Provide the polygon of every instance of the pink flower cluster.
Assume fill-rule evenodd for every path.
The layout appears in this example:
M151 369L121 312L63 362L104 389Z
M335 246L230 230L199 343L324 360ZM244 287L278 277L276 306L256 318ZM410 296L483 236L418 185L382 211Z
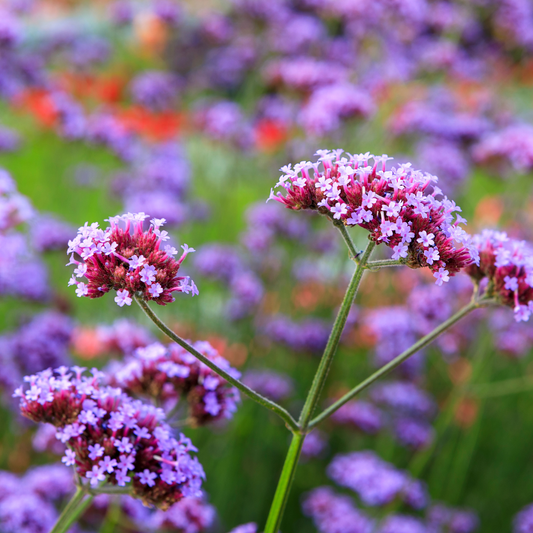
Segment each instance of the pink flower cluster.
M479 265L470 265L465 271L478 282L486 278L489 283L489 290L493 292L502 304L514 309L514 315L517 322L528 320L533 310L533 249L524 241L520 241L509 238L506 233L486 229L482 233L473 237L473 243L478 247L480 259Z
M342 156L343 150L319 150L316 154L320 158L314 163L304 161L295 165L285 165L277 186L285 189L285 194L271 192L270 198L278 201L290 209L314 209L347 226L360 226L370 232L370 238L377 244L384 243L393 250L392 258L403 262L412 268L429 267L436 279L436 284L440 285L463 268L477 259L477 251L469 236L460 225L466 222L464 218L454 213L462 211L455 203L447 198L435 184L437 177L411 168L410 162L386 171L387 155L375 156L368 153Z
M516 124L507 127L495 133L491 133L486 136L477 144L473 148L473 157L475 161L490 166L502 167L501 162L509 162L516 171L525 173L533 168L533 127L526 124Z
M133 395L147 396L163 401L173 400L178 401L181 396L186 397L189 407L189 418L196 425L201 425L224 418L230 418L237 409L237 404L240 399L239 392L183 348L175 344L165 346L156 342L145 347L139 348L123 367L112 373L114 383ZM193 346L224 370L237 379L241 376L207 341L197 341Z
M131 305L132 295L137 294L145 300L152 300L161 305L174 302L172 293L176 291L194 295L199 294L196 285L188 277L178 276L178 271L187 254L196 250L183 244L183 253L177 261L173 256L178 253L176 249L168 245L161 249L162 243L169 239L168 232L160 230L166 219L152 219L148 231L143 231L143 222L149 216L142 213L131 213L109 218L110 226L104 230L98 227L98 223L86 224L78 230L78 235L69 242L68 253L72 255L69 263L77 266L68 285L76 285L76 292L79 297L99 298L111 290L118 291L114 301L120 306ZM84 277L87 279L87 283L77 280ZM76 259L74 254L78 255L81 261ZM122 221L125 227L119 227Z
M129 397L119 389L100 385L104 374L93 368L91 377L84 376L84 367L60 367L53 371L49 369L25 378L30 388L20 386L13 395L20 398L20 408L23 415L36 422L52 423L57 429L56 437L68 447L62 461L68 466L74 466L78 475L96 489L103 483L124 487L131 486L133 496L165 510L184 496L199 496L202 480L205 476L201 464L189 454L197 450L182 433L178 440L172 436L171 429L164 421L164 414L162 410Z

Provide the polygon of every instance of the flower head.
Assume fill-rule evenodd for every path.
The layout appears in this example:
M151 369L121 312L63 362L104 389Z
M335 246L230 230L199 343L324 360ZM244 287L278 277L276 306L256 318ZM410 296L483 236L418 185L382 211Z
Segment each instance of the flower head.
M394 259L403 261L412 268L428 267L435 274L436 282L439 286L464 267L476 260L476 252L471 243L471 238L459 225L464 222L464 218L453 214L462 210L433 184L438 180L435 176L411 168L409 163L386 170L387 156L375 156L368 154L348 155L342 157L342 150L320 150L318 163L302 162L292 168L284 167L287 172L281 176L277 186L286 190L285 195L272 192L270 197L291 209L314 209L347 226L358 225L369 231L371 240L377 243L384 243L394 250Z
M239 392L188 352L176 344L165 346L158 343L154 343L134 351L133 357L129 358L123 367L113 373L113 381L129 394L145 396L165 401L170 400L178 401L182 395L188 399L190 420L196 425L201 425L212 421L231 417L236 410L239 399ZM220 367L237 378L241 375L207 342L199 341L192 345L208 357Z
M86 224L78 230L78 235L69 242L68 254L71 254L70 264L78 265L70 284L76 284L76 292L79 297L99 298L112 289L118 293L114 300L120 307L131 304L133 295L138 294L145 300L154 300L161 306L174 301L173 291L198 294L196 287L188 277L178 275L180 265L187 255L195 250L185 246L182 256L177 260L161 248L161 243L168 238L166 232L159 230L165 220L153 219L148 231L143 231L143 222L148 217L144 213L128 214L110 218L110 226L104 230L99 228L97 223ZM86 278L87 283L77 280L77 278Z
M13 396L20 397L20 407L22 414L36 422L50 422L57 428L56 437L69 447L62 462L74 466L79 475L95 488L103 481L115 486L132 486L132 494L147 503L165 509L185 496L199 496L203 470L197 460L189 454L196 450L188 439L181 434L178 440L172 436L171 428L164 422L164 414L162 410L129 397L119 389L100 385L104 374L93 369L91 376L85 375L85 369L77 367L61 367L53 371L49 369L25 378L28 386L18 388Z
M479 264L473 264L468 267L466 272L477 281L487 279L489 283L489 288L503 305L513 308L516 321L527 321L533 311L533 249L526 242L511 239L505 233L491 230L485 230L480 234L474 236L473 241L479 254Z

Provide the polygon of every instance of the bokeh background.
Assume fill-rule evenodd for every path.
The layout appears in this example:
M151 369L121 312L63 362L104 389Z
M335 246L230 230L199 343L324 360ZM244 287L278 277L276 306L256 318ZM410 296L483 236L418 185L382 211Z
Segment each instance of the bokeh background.
M318 148L342 148L351 153L383 153L439 176L439 186L462 207L469 233L496 227L519 239L532 239L533 99L533 4L527 0L276 0L109 2L3 0L0 4L0 166L13 178L17 192L2 190L0 238L0 347L2 391L0 469L21 476L31 468L61 460L33 425L21 419L10 395L25 374L70 361L102 368L158 334L136 307L118 308L109 296L94 301L74 296L64 250L79 226L130 210L166 218L174 245L186 243L197 250L182 267L201 289L198 298L182 297L158 312L181 335L194 340L209 340L248 380L298 414L352 269L339 235L325 219L266 201L283 165L313 158ZM499 533L513 530L513 516L533 501L533 380L531 323L515 323L510 309L479 312L406 364L386 382L401 387L387 395L374 387L340 416L324 423L312 437L296 478L283 525L283 532L333 531L333 521L319 524L301 505L311 490L327 485L375 518L399 511L418 518L426 531ZM324 393L324 406L449 316L469 296L470 280L460 274L446 287L436 289L429 274L404 268L366 274ZM245 398L232 420L204 428L186 427L206 472L205 493L218 516L207 530L224 532L244 522L264 524L289 442L289 434L277 418ZM326 472L335 455L370 449L382 459L425 483L431 502L474 512L479 518L478 529L430 528L429 510L412 510L396 501L384 506L366 506L353 491L336 485ZM82 524L83 531L142 531L125 509L126 522L100 512ZM0 500L0 531L14 531L10 513ZM365 246L365 231L351 230L358 248ZM168 531L204 531L199 524L192 530L169 525ZM378 248L376 258L389 256Z

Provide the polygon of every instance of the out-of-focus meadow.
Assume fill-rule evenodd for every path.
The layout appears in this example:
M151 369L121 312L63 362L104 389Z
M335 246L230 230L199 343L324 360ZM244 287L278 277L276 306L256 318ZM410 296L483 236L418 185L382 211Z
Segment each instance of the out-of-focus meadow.
M342 148L349 153L385 153L438 176L441 189L461 207L469 233L498 228L518 239L533 240L533 5L527 0L235 0L231 2L51 2L4 0L0 5L0 164L32 206L23 206L5 184L0 192L0 355L2 391L0 469L21 476L36 465L59 464L62 453L36 425L22 418L11 395L26 374L69 363L101 368L130 356L133 349L161 336L136 307L117 307L109 294L97 300L76 297L65 252L78 227L120 213L141 211L166 220L172 243L196 248L181 268L198 284L199 296L177 295L175 303L156 310L184 338L209 341L248 382L298 415L352 270L340 236L326 218L288 210L276 202L265 203L283 165L312 159L318 148ZM318 517L308 494L321 485L348 496L352 505L374 519L401 512L419 519L409 532L498 533L513 530L514 515L533 501L533 374L531 322L516 323L511 309L482 310L454 328L388 378L364 393L358 401L311 434L289 499L282 532L359 532ZM123 532L140 531L223 532L248 521L263 527L289 443L289 434L277 417L245 398L232 418L209 426L180 428L194 443L206 473L205 498L217 512L206 524L136 521L136 513L108 504L88 511L78 531ZM470 280L459 273L447 287L435 287L430 273L401 267L366 274L324 391L323 408L446 318L469 296ZM330 465L338 455L367 450L424 483L424 504L408 506L396 495L376 506L334 479ZM47 531L50 525L23 524L0 490L0 531ZM435 518L440 504L476 513L461 525ZM365 230L349 230L359 250L366 244ZM61 510L66 493L51 505ZM383 473L373 477L379 493ZM376 259L390 256L378 247Z

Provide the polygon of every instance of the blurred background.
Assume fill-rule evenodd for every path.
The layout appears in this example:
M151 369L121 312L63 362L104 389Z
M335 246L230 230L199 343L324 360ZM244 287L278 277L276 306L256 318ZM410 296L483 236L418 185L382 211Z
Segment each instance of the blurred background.
M518 239L532 239L533 99L533 4L528 0L408 0L60 1L4 0L0 1L0 371L1 394L0 477L40 493L47 472L37 465L59 464L61 453L51 434L21 418L11 395L25 374L71 362L103 368L160 336L137 307L118 308L109 296L93 301L74 295L65 250L79 226L132 210L166 219L174 247L186 243L197 250L182 266L200 288L198 298L181 297L157 312L184 338L209 341L252 385L298 415L353 268L343 242L327 220L307 212L293 212L274 202L265 203L283 165L312 159L319 148L387 154L438 176L441 189L461 206L471 234L486 228L501 229ZM328 507L340 502L378 520L393 513L413 516L410 532L499 533L513 530L513 517L533 500L533 381L531 324L515 322L510 308L474 313L309 435L282 526L284 532L358 532L321 511L314 488L328 486ZM201 428L181 428L194 441L207 476L205 505L213 505L210 517L154 521L123 504L106 501L88 512L79 531L226 531L246 521L264 524L289 442L289 434L275 415L244 399L232 420ZM324 392L324 407L452 314L472 294L470 279L460 274L444 287L435 287L430 273L401 268L366 274ZM384 485L392 470L422 481L415 504L396 492L376 503L364 498L363 490L338 482L331 466L340 455L367 450L385 462L371 476ZM0 531L48 531L48 525L20 521L20 509L0 495ZM59 490L49 507L52 518L69 493ZM350 230L358 248L364 247L366 231ZM388 251L377 249L375 258L388 258Z

